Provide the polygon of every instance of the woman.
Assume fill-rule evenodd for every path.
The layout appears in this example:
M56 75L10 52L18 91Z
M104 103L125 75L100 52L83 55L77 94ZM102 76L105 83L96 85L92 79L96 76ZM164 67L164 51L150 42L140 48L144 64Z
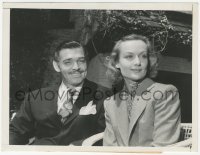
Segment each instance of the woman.
M114 74L113 78L117 80L122 80L124 84L122 91L121 91L104 102L106 123L106 128L104 133L103 142L104 146L166 146L177 142L180 134L180 106L179 95L176 88L172 85L167 85L154 82L150 78L156 75L157 61L157 57L152 51L151 45L148 39L143 36L133 34L124 37L115 44L111 55L109 65L110 71Z

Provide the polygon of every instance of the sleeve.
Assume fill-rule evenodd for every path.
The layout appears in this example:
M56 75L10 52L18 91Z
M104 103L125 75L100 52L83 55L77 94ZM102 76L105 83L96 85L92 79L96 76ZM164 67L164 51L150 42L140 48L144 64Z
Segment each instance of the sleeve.
M96 106L98 113L97 122L96 133L99 133L104 131L105 129L105 115L104 102L106 98L111 96L112 94L111 89L103 87L104 86L98 86L98 89L97 90L102 93L103 97L102 95L98 100L98 96L96 96L96 100L97 98L96 103L97 101L96 105L98 106ZM99 93L95 94L95 95L99 95L97 94Z
M20 109L17 113L13 119L10 124L9 131L9 144L12 145L23 145L28 143L29 141L29 137L30 139L33 135L34 124L32 114L31 116L30 102L28 100L28 96L27 94L22 104L21 105Z
M105 113L103 105L103 103L100 109L99 115L97 121L98 125L97 123L98 128L97 126L97 131L95 132L99 133L104 131L105 129L105 118L104 113Z
M113 129L109 115L109 114L106 107L106 103L104 101L105 113L105 118L106 126L103 137L103 146L117 146L117 140L115 135Z
M166 146L177 142L179 138L180 132L180 126L181 118L180 109L180 105L179 94L177 90L174 86L170 85L169 85L167 89L164 91L163 92L162 100L158 100L154 107L155 113L154 129L153 136L153 141L152 145L155 146Z

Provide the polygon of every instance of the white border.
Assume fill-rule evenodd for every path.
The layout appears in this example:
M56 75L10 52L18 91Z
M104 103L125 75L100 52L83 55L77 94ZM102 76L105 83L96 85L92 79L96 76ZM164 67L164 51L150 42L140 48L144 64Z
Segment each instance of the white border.
M6 82L8 82L7 85L9 82L9 78L5 77L5 75L9 75L9 68L8 61L6 61L6 59L9 60L9 55L6 55L5 52L3 54L4 61L3 59L3 84L3 102L1 103L9 103L8 100L6 100L6 91L8 94L8 89L5 89ZM29 8L30 7L32 8L33 6L36 7L42 8L41 5L45 8L55 8L55 6L47 6L47 3L42 4L42 3L39 3L37 6L35 3L31 3L34 5L29 5L31 4L29 3L24 4ZM73 151L70 149L73 149L75 151L77 151L77 147L68 147L64 148L64 150L59 146L57 147L55 147L55 149L53 151L62 151L60 150L66 151ZM52 151L52 150L47 147L43 147L45 148L44 150L41 146L40 148L42 148L41 150L35 147L32 147L28 146L28 150L47 151ZM7 49L6 51L9 51L9 38L7 35L7 38L3 37L3 44L5 48L7 45ZM194 34L193 41L193 47L197 45L198 43L198 39L197 41L198 36L196 31ZM171 9L177 6L178 5L175 4L179 4L178 6L180 6L180 4L178 3L176 3L172 5L168 5L168 6L162 3L159 4L167 6L167 9L165 10L173 10ZM86 148L84 147L85 148L80 148L80 151L97 151L100 149L92 147L95 149ZM140 4L139 8L142 9L142 7L149 8L147 7L155 6L155 4L149 3L146 5L149 5L145 7L146 4L142 4L141 2L142 6ZM15 146L11 148L8 148L8 150L21 150L21 146ZM195 55L193 51L193 63L195 60L195 67L197 63L197 51ZM193 77L193 79L195 83L193 86L197 87L196 82L197 82L197 78L196 73ZM199 26L196 24L200 22L194 19L195 24L195 26L193 22L193 30ZM114 147L114 150L119 150L120 152L128 148L119 148ZM194 107L193 105L193 113L194 111L197 115L197 103ZM193 91L193 98L198 96L197 91ZM138 150L140 152L147 148L138 148L133 150L137 151ZM3 109L9 107L9 104L7 105L3 104ZM6 110L2 110L3 113L8 115L8 110L6 113ZM6 33L9 34L9 31L6 32L4 27L4 29L3 33L6 34ZM193 74L195 70L196 72L197 70L198 69L193 67ZM8 6L6 3L6 7L11 6L12 6L11 2ZM105 151L109 151L111 149L106 149L106 147L102 147L105 148ZM5 19L9 19L7 15L9 15L10 14L6 13L7 14ZM4 135L8 134L8 132L5 134L5 132L2 133L3 137ZM135 9L137 9L134 3L134 6L131 6ZM165 147L165 151L169 151L169 149ZM58 3L61 7L62 8L62 3ZM3 125L6 120L5 118L3 121ZM156 150L151 148L150 148L151 151ZM188 10L187 6L186 8L185 6L184 9ZM24 146L23 147L26 151L26 146ZM193 122L197 122L197 120L193 120ZM106 2L106 6L110 7L109 4L108 6ZM4 21L4 25L6 28L6 25ZM103 4L102 3L98 3L98 5L99 7L99 4ZM123 4L119 4L121 8L121 6ZM76 6L75 7L75 9L78 9ZM188 4L189 3L193 1L188 2L187 0ZM19 3L15 5L18 5L19 7ZM182 7L179 7L181 11L181 9ZM194 131L192 132L198 132L196 131L198 130ZM8 40L8 42L4 41L7 40ZM4 151L5 149L7 150L5 146ZM88 4L84 5L84 7ZM175 150L176 151L177 151L176 147ZM167 1L170 2L170 0ZM104 9L104 7L101 8ZM3 140L5 138L4 136ZM102 148L101 146L100 150ZM22 4L21 2L20 5ZM5 51L5 49L3 50L4 51ZM170 149L172 152L171 148ZM6 0L8 1L10 0Z
M186 3L3 3L3 7L6 8L30 8L51 9L98 9L96 8L101 9L106 10L104 9L122 10L122 9L127 10L152 10L153 7L153 10L168 10L191 11L192 9L192 3L188 3L190 2Z
M79 2L99 2L103 3L112 2L112 3L121 2L125 3L128 2L133 2L146 3L151 2L149 3L160 2L167 2L174 3L179 2L183 3L181 2L189 3L193 2L197 2L200 0L3 0L3 2L8 2L12 3L15 2L19 3L24 2L40 2L38 3L43 2L54 2L58 3L63 2L74 2L72 3Z

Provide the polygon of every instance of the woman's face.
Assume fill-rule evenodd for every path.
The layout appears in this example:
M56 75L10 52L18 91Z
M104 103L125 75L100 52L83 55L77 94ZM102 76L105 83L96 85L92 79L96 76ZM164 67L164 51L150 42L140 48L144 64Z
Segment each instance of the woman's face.
M120 69L121 71L122 76L131 80L137 81L140 80L146 76L147 72L148 60L147 47L146 43L141 40L132 40L128 41L125 41L120 44L119 51L120 51L119 56L119 60L117 64L116 63L116 67Z

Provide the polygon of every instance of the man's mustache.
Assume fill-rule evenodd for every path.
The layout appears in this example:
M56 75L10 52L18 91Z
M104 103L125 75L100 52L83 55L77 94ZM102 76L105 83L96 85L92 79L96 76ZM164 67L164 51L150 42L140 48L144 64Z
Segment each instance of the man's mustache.
M83 70L78 70L70 72L70 74L78 74L79 73L80 74L86 71Z

